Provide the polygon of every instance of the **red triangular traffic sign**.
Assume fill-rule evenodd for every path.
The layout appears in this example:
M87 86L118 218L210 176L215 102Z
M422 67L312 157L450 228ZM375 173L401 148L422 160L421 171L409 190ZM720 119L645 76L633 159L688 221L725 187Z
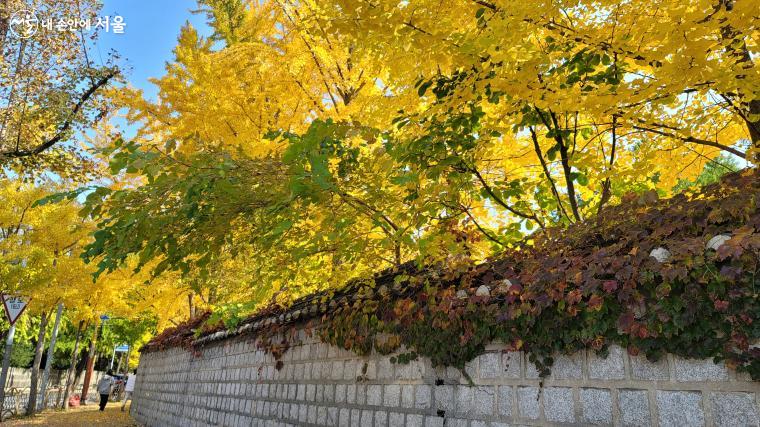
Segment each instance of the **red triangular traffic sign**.
M24 297L2 294L3 305L8 319L11 325L15 324L15 323L26 308L28 304L28 299L24 298Z

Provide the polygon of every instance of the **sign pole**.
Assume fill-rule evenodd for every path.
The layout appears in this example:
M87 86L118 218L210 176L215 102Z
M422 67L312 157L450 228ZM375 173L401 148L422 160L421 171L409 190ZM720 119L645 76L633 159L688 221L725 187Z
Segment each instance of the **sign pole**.
M2 370L0 373L0 421L2 421L2 415L4 407L5 395L5 388L7 380L15 332L15 323L26 308L28 304L28 300L18 296L12 296L4 294L0 294L6 314L10 324L6 340L5 352L3 358Z
M2 421L2 414L4 409L5 393L6 384L10 362L15 332L15 323L10 326L7 336L3 360L2 371L0 374L0 421Z

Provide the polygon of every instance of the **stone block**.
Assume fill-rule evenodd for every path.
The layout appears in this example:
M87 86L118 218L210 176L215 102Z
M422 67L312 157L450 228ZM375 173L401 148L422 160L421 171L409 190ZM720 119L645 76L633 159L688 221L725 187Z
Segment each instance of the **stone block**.
M502 364L503 376L506 378L511 378L513 379L521 377L521 366L522 352L506 352L502 354Z
M422 409L426 409L430 408L431 404L432 397L431 386L427 385L418 385L415 389L415 408Z
M709 360L705 360L683 359L678 357L674 357L674 364L676 380L681 382L690 381L723 381L728 379L728 371L723 363L716 364Z
M705 419L701 404L702 402L702 396L700 392L677 391L664 391L658 390L656 393L657 408L659 416L659 425L663 427L694 426L705 426Z
M731 426L751 426L755 427L760 426L760 417L758 413L758 405L754 400L755 395L751 393L731 392L716 392L711 394L712 413L716 427Z
M346 400L346 387L348 387L344 384L339 384L335 386L335 396L334 401L339 404L345 402Z
M367 380L373 380L377 379L377 362L374 360L370 360L366 362L366 366L367 366L365 370L364 375Z
M296 399L300 401L301 401L305 400L305 396L306 386L305 384L298 384L297 387Z
M343 379L346 380L355 380L356 365L355 361L351 360L345 361L345 362L343 370Z
M443 385L434 387L435 410L442 410L448 412L453 411L454 407L454 386L448 385Z
M412 408L414 405L414 386L410 385L402 385L401 388L401 406L405 408Z
M383 385L369 385L367 387L366 400L366 404L372 406L380 406L383 402L382 391Z
M307 405L303 404L299 404L298 407L298 418L299 422L304 423L308 422L307 421L308 408Z
M383 411L376 411L374 415L374 426L377 427L386 427L388 424L388 413Z
M391 412L393 413L389 413L388 419L389 423L389 427L403 427L405 426L404 415L405 414L401 413Z
M621 379L625 378L625 372L624 361L625 351L619 346L614 345L609 347L608 354L606 358L599 356L592 351L588 351L588 366L589 378L594 379Z
M492 353L486 353L478 357L479 359L479 378L484 379L488 379L499 378L501 374L501 354L494 352Z
M394 376L394 367L389 358L387 357L381 357L377 362L377 378L382 379L392 379Z
M581 422L592 424L603 424L607 425L612 423L612 399L610 390L604 389L588 388L580 389L580 401L582 413L581 418Z
M324 402L324 394L325 386L324 384L320 384L316 386L316 392L314 400L317 402Z
M312 379L313 377L313 368L314 364L311 362L309 362L304 364L304 370L303 379L308 380Z
M474 398L472 406L472 413L476 416L484 416L491 417L495 412L495 396L496 386L480 386L475 388L474 393Z
M424 419L423 415L415 414L407 414L406 418L406 422L405 426L408 427L423 427L424 425Z
M578 379L582 378L583 372L583 352L577 352L572 355L557 355L554 359L554 363L551 367L551 378L556 379Z
M351 426L354 427L362 427L361 423L362 411L361 409L351 409Z
M575 422L574 411L573 392L571 388L561 387L548 387L543 390L544 400L544 413L547 420L555 422Z
M461 415L468 415L473 413L474 401L473 403L474 393L474 387L461 385L456 388L456 412Z
M459 381L462 377L462 375L459 369L450 366L445 368L445 379L452 381Z
M395 368L395 375L396 379L403 380L413 380L422 379L424 374L424 365L418 360L413 360L408 363L404 364L397 364Z
M518 400L519 415L522 417L534 420L539 418L539 387L519 387L517 396Z
M328 407L327 410L327 418L326 425L333 426L337 424L338 420L339 409L336 407Z
M354 402L358 405L365 405L367 401L367 386L365 385L357 385L356 388L356 402Z
M445 418L444 417L434 416L429 416L425 417L425 427L444 427L444 422Z
M361 426L372 426L374 418L374 411L368 410L363 410L361 414Z
M335 390L335 386L331 384L326 384L324 387L324 392L323 401L330 403L334 402Z
M622 425L627 426L651 426L651 417L649 409L649 399L645 390L620 390L618 393L618 409L620 409L620 417Z
M498 416L505 418L509 418L512 416L513 400L513 388L510 386L498 386L497 398Z
M665 380L669 379L669 374L667 358L663 357L656 362L651 362L642 354L634 356L629 356L632 378L639 380Z
M386 407L398 407L400 402L400 398L401 386L397 385L385 385L384 388L383 405Z
M465 367L464 370L465 372L471 379L476 380L477 376L478 358L474 359L469 362L465 363Z
M527 353L523 353L524 362L525 366L525 378L530 379L535 379L539 378L539 372L535 364L529 360L529 357Z
M338 380L343 378L343 361L333 361L332 363L330 377L333 380Z

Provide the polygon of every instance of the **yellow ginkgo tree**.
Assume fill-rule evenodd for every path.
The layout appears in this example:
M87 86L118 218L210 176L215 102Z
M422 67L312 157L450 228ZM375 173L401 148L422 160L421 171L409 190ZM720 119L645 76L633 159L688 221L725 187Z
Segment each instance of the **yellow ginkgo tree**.
M202 304L261 302L273 296L287 298L343 283L346 279L414 260L426 263L483 260L530 235L592 218L630 192L670 195L708 169L728 171L753 162L758 152L758 27L752 2L590 2L586 1L522 3L458 0L441 7L438 1L204 1L214 36L205 40L189 25L183 28L165 76L155 79L159 101L151 102L132 89L112 93L112 101L127 108L127 118L140 129L129 142L117 136L106 151L118 183L92 189L85 212L95 220L97 229L84 254L101 275L128 265L158 278L170 271L181 274Z

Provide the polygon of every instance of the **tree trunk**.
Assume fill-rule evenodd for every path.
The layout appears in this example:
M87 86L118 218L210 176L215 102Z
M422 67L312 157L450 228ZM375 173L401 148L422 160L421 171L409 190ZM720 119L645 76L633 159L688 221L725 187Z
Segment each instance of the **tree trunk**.
M127 375L128 375L129 371L129 363L132 347L132 342L129 342L128 347L127 353L126 354L126 358L124 370L124 374Z
M76 369L76 362L77 354L79 350L79 343L84 322L82 319L79 323L75 340L75 345L72 353L70 366L67 372L63 400L63 409L66 410L68 409L68 399L70 392L73 387L71 383L72 378L72 374Z
M96 324L96 325L90 345L90 347L87 358L85 375L82 390L80 403L82 406L86 405L87 396L89 391L90 382L94 365L95 351L95 347L98 335L98 331L100 324Z
M192 292L188 294L189 314L191 320L195 318L196 310L195 312L195 307L193 303L193 294Z
M29 416L34 414L36 407L38 391L37 392L40 371L40 367L42 355L44 348L44 344L46 331L46 327L48 322L48 316L46 312L42 312L40 320L40 325L33 363L31 370L30 390L25 413L28 417Z
M56 316L47 355L45 367L42 378L38 400L37 411L40 411L45 409L47 405L47 397L45 393L49 380L50 373L54 356L55 347L63 309L63 303L59 303L57 309Z

